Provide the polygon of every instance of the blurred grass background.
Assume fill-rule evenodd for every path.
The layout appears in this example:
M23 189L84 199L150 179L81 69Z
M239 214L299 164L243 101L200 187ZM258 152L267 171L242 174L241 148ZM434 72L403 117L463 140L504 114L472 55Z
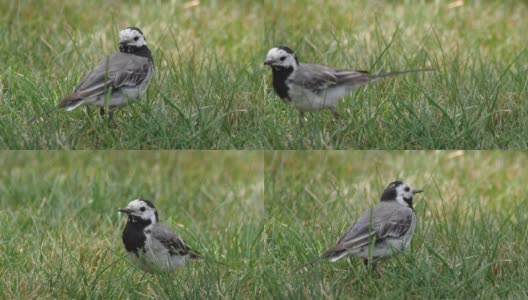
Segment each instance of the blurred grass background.
M528 131L527 112L528 58L524 29L528 24L528 9L525 1L345 1L298 0L294 1L101 1L97 0L45 1L26 0L0 2L0 120L0 147L12 149L348 149L470 149L525 148ZM157 73L146 96L117 113L118 129L111 127L100 119L95 109L79 109L71 113L57 112L31 125L26 121L57 103L60 97L71 92L79 80L104 56L116 51L117 35L120 29L134 24L142 29L153 52ZM301 61L320 63L339 68L365 69L374 73L428 67L437 68L435 73L411 75L385 80L361 89L345 99L339 109L343 119L337 122L327 113L308 115L305 127L299 127L297 113L282 103L271 88L271 72L261 64L268 49L277 45L288 45L296 51Z
M0 229L0 299L36 298L42 299L85 298L195 298L258 299L419 298L526 298L528 221L525 177L528 157L525 152L487 151L229 151L225 152L197 151L162 152L142 151L7 152L0 152ZM368 276L360 260L343 260L333 264L323 261L301 272L293 271L331 246L347 227L367 209L378 202L382 191L388 183L398 178L426 191L415 199L418 225L410 250L379 266L382 278ZM153 200L160 213L160 219L176 231L193 247L211 259L205 262L191 264L175 273L142 276L126 258L121 239L125 218L115 211L138 196Z
M524 152L486 151L307 151L282 152L277 151L265 153L265 205L269 218L266 228L266 254L270 265L265 273L269 285L283 288L269 289L272 298L301 298L316 299L367 298L389 299L402 298L432 299L503 298L526 298L525 278L528 274L527 248L528 238L528 202L526 186L528 156ZM386 184L399 179L425 191L413 200L418 222L410 250L388 262L380 264L381 279L368 276L360 259L344 259L334 264L324 261L297 274L293 270L331 247L346 229L369 208L377 204Z
M244 136L250 136L261 121L257 117L255 95L261 87L261 81L255 80L255 72L261 69L262 54L256 50L262 39L262 5L257 2L221 1L125 1L75 0L71 1L9 1L0 3L1 18L0 40L4 46L0 50L1 87L2 93L0 97L2 121L0 127L0 147L12 149L61 149L82 148L114 149L247 148ZM62 96L71 92L76 85L101 59L117 50L118 31L127 26L138 26L144 33L155 60L156 74L146 96L118 114L120 129L114 130L98 118L95 109L82 109L71 114L57 112L34 124L26 123L31 117L55 105Z
M0 299L67 299L98 298L109 299L146 297L151 298L195 298L221 294L221 289L232 295L236 292L250 294L252 284L247 277L252 267L250 262L263 252L255 245L260 239L263 214L263 160L260 152L199 152L106 151L58 152L4 152L0 153L0 195ZM129 201L140 197L152 200L159 212L160 220L181 235L186 242L212 260L202 263L192 264L181 272L167 277L146 276L144 281L139 280L142 274L126 259L121 235L127 218L117 212L118 208L126 206ZM163 280L170 280L170 286Z
M293 112L276 107L271 137L281 137L271 142L278 148L342 149L347 148L372 149L452 149L527 148L523 137L528 131L526 101L528 78L528 53L523 31L527 24L528 8L525 1L345 1L298 0L294 1L266 1L265 39L267 44L285 44L295 50L300 62L323 64L341 69L367 70L374 73L410 69L435 68L437 72L398 77L381 81L360 89L341 103L339 111L344 120L336 122L329 113L310 117L306 130L298 130Z

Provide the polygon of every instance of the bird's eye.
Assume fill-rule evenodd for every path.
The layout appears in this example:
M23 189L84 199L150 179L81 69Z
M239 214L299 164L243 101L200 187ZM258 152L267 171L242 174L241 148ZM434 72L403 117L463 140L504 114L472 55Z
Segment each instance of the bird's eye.
M145 207L141 207L140 210L141 211L143 212L147 209Z
M279 58L281 59L279 60L284 61L286 58L286 56L283 56Z
M408 188L407 186L405 189L406 192L409 192L410 190L409 186Z
M134 41L138 41L139 39L139 37L137 35L135 38L134 36Z

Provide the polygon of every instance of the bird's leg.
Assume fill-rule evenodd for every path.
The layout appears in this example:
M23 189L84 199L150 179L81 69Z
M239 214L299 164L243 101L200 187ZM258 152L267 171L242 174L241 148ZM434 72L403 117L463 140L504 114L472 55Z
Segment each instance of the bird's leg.
M364 259L363 262L365 267L368 273L372 268L372 272L379 278L381 278L381 276L379 272L377 271L376 266L377 268L377 264L374 257L370 260L368 259Z
M330 110L336 120L339 120L341 118L339 113L338 112L336 108L330 108Z
M304 114L305 116L304 112L300 111L299 114L299 126L302 127L303 127L304 121Z
M143 272L142 276L141 277L138 282L138 284L141 283L141 282L144 278L147 272Z
M109 109L109 121L112 125L114 127L119 127L118 125L113 118L115 110L116 111L118 107L119 106L110 106Z
M116 108L115 106L110 106L109 109L109 121L113 121L113 118L114 112Z
M381 276L376 267L377 267L377 263L374 261L372 262L372 266L373 272L378 276L376 277L381 278Z
M364 259L363 262L366 270L368 271L369 269L369 260L368 259Z
M110 120L112 120L114 111L118 107L116 106L109 106L108 109L108 115ZM105 109L104 107L100 107L100 109L99 113L102 118L104 118L105 113Z

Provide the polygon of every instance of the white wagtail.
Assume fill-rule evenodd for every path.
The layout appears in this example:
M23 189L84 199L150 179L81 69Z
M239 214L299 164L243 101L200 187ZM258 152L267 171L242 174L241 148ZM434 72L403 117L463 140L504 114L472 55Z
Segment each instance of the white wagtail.
M370 260L374 271L376 262L380 259L389 258L408 248L410 244L416 225L416 215L413 206L413 196L418 193L422 193L422 190L413 189L406 183L400 181L396 181L389 184L383 193L379 204L371 209L367 210L357 222L350 226L333 247L328 250L321 256L311 261L310 265L322 259L327 259L332 262L337 261L344 257L353 256L362 258L367 268Z
M155 207L149 200L137 199L130 202L127 207L119 209L119 212L126 213L128 218L122 237L125 248L130 259L137 263L140 269L147 272L171 272L184 265L187 259L200 260L203 258L199 253L193 250L175 233L169 228L162 224L158 223L158 213Z
M58 105L33 119L33 120L56 109L63 108L69 111L73 110L84 104L90 104L100 107L100 115L104 116L104 107L108 105L109 111L109 118L112 119L113 111L117 108L127 105L129 100L134 100L138 98L145 92L154 73L154 65L152 56L142 31L136 27L128 27L120 31L119 36L119 51L104 59L78 84L73 93L63 98Z
M343 70L330 68L322 65L312 64L305 64L299 63L295 53L289 48L285 46L271 48L268 52L264 64L270 66L272 70L273 84L274 89L278 96L285 102L293 106L300 112L302 117L304 112L312 112L327 109L331 111L335 118L339 118L339 114L337 110L338 101L346 96L355 88L367 83L386 77L394 76L407 73L427 71L432 71L432 69L425 69L394 72L383 74L371 75L366 71Z

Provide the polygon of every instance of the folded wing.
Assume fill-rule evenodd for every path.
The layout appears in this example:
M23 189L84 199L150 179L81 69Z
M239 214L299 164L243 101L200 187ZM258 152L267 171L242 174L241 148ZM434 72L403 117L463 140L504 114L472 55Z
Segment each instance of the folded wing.
M74 105L80 100L95 97L103 94L111 89L116 89L125 86L133 87L139 85L147 76L149 68L149 62L147 58L130 54L118 52L104 59L78 84L73 93L63 99L58 107L68 107Z
M293 83L302 86L307 89L308 89L317 94L319 94L330 88L346 86L348 89L352 89L369 81L370 77L369 73L365 71L339 70L332 69L321 65L309 64L301 64L294 78L291 79Z
M156 224L152 229L152 237L158 240L165 246L169 249L169 253L172 255L186 256L187 254L192 259L199 259L203 258L200 253L193 250L175 233L169 228L161 224Z
M394 205L393 207L380 209L380 206L368 211L354 224L350 227L337 242L335 246L324 253L322 257L329 258L342 256L346 252L352 251L369 245L370 241L378 242L388 238L398 238L402 236L409 230L412 225L412 211L408 208L398 205Z

